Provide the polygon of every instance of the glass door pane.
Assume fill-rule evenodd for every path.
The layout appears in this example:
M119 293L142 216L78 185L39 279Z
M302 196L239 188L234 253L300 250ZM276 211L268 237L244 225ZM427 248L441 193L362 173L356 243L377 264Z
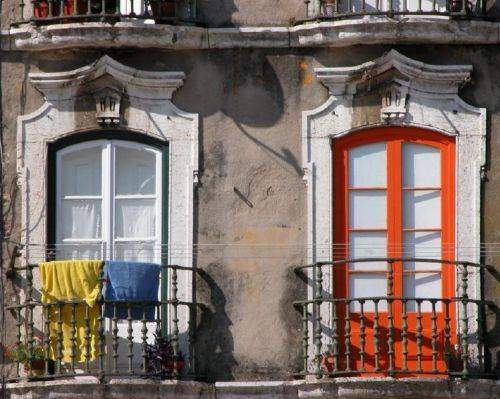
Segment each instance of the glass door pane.
M113 259L134 262L162 263L161 229L161 151L145 145L115 140L112 144L112 165L114 185L112 202L113 218L112 240L113 244ZM142 359L141 355L142 347L142 321L132 321L132 329L134 361L138 367ZM124 338L128 335L128 321L118 321L118 336ZM148 331L148 340L150 344L154 339L153 335L156 330L156 322L151 321L146 323ZM125 367L127 359L127 350L124 346L119 348L120 367ZM161 286L158 295L161 300Z
M415 258L428 258L441 259L441 155L439 149L430 146L412 143L404 143L402 149L403 173L403 226L404 256ZM408 297L425 298L441 298L441 264L428 262L404 262L403 294ZM432 311L430 302L423 302L421 311ZM416 311L416 305L412 300L408 305L408 311ZM437 311L441 305L437 303Z
M349 150L348 185L348 230L349 258L386 257L387 250L387 147L385 141L353 148ZM349 297L354 298L376 296L385 296L387 292L386 269L385 262L366 262L362 263L350 263L349 268ZM365 311L374 311L374 302L368 301L365 306ZM353 302L350 310L359 311L360 307L359 302ZM380 303L379 310L385 310L385 301Z
M56 253L57 259L92 258L99 258L102 249L103 229L102 204L102 146L100 142L91 144L80 144L69 147L58 153L56 169L58 174L57 183L56 238L58 247Z
M113 203L114 215L113 233L114 251L114 258L127 260L160 262L161 250L161 201L161 155L160 151L145 145L113 141L114 163L114 199Z

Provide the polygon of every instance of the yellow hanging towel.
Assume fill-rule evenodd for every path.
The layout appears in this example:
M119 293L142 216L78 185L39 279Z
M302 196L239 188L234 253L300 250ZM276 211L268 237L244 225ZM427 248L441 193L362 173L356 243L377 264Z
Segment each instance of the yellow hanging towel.
M99 279L103 265L103 261L83 260L75 260L71 261L57 261L40 263L39 265L42 281L42 303L55 303L59 301L77 300L86 302L74 307L70 305L59 306L55 305L49 307L50 332L50 356L53 360L57 360L57 342L58 332L62 331L63 344L62 351L62 361L71 363L72 355L72 344L74 340L74 354L76 362L83 362L87 359L86 355L90 355L89 360L94 360L98 352L98 327L99 307L96 303L100 289ZM86 317L88 317L88 323L90 342L86 341ZM76 323L75 327L77 331L73 334L72 318L74 313ZM60 330L58 321L63 321Z

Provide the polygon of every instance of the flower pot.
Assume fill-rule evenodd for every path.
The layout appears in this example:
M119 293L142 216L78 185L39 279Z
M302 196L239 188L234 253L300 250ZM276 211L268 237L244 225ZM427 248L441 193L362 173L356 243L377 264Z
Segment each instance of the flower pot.
M450 11L456 13L458 13L462 11L463 5L463 1L467 1L465 0L450 0Z
M34 11L34 17L37 18L48 18L49 16L49 6L47 2L48 1L40 1L35 4Z
M324 16L329 17L333 17L335 13L334 1L328 1L324 3Z
M334 363L335 361L333 356L323 356L323 357L321 360L321 368L323 372L328 373L332 373L332 372L334 368Z
M45 373L45 360L33 360L28 363L24 363L24 369L26 373L30 373L30 369L31 371L31 375L34 376L43 376Z
M52 4L52 14L50 11L48 0L41 0L37 2L34 8L34 14L35 18L43 18L56 17L60 16L60 1L55 0ZM73 15L75 7L75 1L76 3L77 11L77 15L85 15L87 12L87 0L65 0L63 7L63 16L69 16Z
M171 18L175 17L176 12L176 2L172 0L163 0L165 1L159 0L161 1L151 1L150 4L152 13L154 19Z

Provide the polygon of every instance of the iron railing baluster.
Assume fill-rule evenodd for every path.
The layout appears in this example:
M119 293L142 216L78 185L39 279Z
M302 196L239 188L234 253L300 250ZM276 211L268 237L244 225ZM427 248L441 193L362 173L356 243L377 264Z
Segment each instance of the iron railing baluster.
M379 299L374 299L374 324L373 328L374 348L375 371L380 371L379 347L380 342L379 321Z
M179 329L178 306L178 278L177 269L173 267L171 279L172 289L172 320L173 324L172 329L172 335L171 342L172 340L173 362L173 378L179 378L178 367L179 343Z
M76 366L76 355L77 349L76 347L77 343L76 312L76 308L77 304L72 302L71 307L71 320L70 318L71 331L70 344L71 342L70 355L70 363L71 371L74 375Z
M133 339L132 308L132 304L129 302L127 302L127 347L128 351L127 355L128 363L128 373L133 375Z
M360 339L360 371L364 372L365 370L365 353L366 337L365 322L364 305L365 301L363 300L359 300L360 306L360 335L359 333Z
M84 332L84 342L85 352L84 356L85 360L85 372L90 373L91 346L91 340L90 317L90 309L89 305L85 303L83 306L85 310L84 319L84 325L85 323Z
M63 320L62 316L64 304L62 302L58 302L57 305L58 312L57 317L57 322L56 345L56 373L60 375L62 372L63 346L63 330L62 328L63 324Z
M333 302L332 305L332 347L333 351L332 356L333 354L333 372L335 373L339 371L339 356L340 352L339 347L339 330L338 326L339 320L337 309L339 302ZM345 306L345 304L340 303L341 306Z
M460 336L461 336L461 342L462 374L462 378L467 378L469 373L468 350L469 349L468 338L469 331L468 326L468 271L467 264L463 264L462 270L461 287L461 302L462 304Z
M119 358L118 351L119 347L118 332L119 332L118 325L118 311L117 307L120 306L114 301L112 305L113 313L111 322L112 324L111 330L112 336L112 352L111 356L112 360L112 373L118 373L118 356Z
M407 304L407 300L403 298L402 303L402 334L401 332L402 340L403 365L402 369L404 372L408 371L408 323Z
M309 327L308 312L308 305L303 303L302 308L302 321L303 335L302 340L303 362L303 368L302 373L307 375L308 371L308 365L309 357L308 353L309 345L309 336L308 334L309 330L308 325Z
M437 343L438 336L437 329L437 321L436 304L436 300L431 300L431 338L432 360L432 372L436 373L438 372L437 363L438 358Z
M142 325L141 331L142 349L142 370L143 374L146 374L147 370L147 345L148 347L147 338L148 329L147 326L146 311L146 307L147 306L143 305L142 310L142 321L141 319Z
M322 280L323 282L322 269L322 265L318 264L315 269L315 300L316 298L314 315L315 321L315 330L314 341L316 352L315 356L316 360L316 377L321 379L322 375L321 361L322 357L322 327L321 323L322 319L321 314L321 301L323 293Z
M416 299L417 309L417 317L416 315L417 323L416 331L417 347L417 364L418 372L423 372L422 363L422 359L423 353L422 349L423 339L423 328L422 321L423 317L421 309L422 301L421 299Z
M49 370L50 356L50 319L51 316L50 311L51 304L45 304L44 307L45 312L44 313L44 336L43 343L44 347L45 367L45 375L47 375Z
M348 298L345 303L345 325L344 329L345 339L345 351L346 367L345 371L351 371L351 337L350 314L350 304L351 302Z

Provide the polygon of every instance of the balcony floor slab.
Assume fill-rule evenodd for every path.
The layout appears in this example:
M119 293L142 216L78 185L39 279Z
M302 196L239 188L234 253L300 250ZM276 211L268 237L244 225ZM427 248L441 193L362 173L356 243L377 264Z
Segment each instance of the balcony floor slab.
M100 22L73 23L38 26L28 24L1 32L2 50L41 51L81 48L153 48L169 50L193 50L235 48L286 48L309 47L343 47L360 44L464 44L500 44L500 22L492 22L476 20L453 20L441 17L413 17L392 19L385 17L371 17L344 20L306 23L291 27L246 27L224 28L204 28L192 26L162 25L148 24L137 21L120 22L115 24Z
M241 399L245 398L268 399L297 399L301 398L314 399L326 398L353 399L373 399L377 398L408 399L493 399L500 397L500 381L484 380L414 379L372 378L343 378L319 380L313 378L305 380L287 381L219 382L213 384L190 381L155 381L140 379L114 379L105 384L99 384L95 378L88 377L54 381L13 383L6 385L6 397L10 399L30 398L45 399L73 398L116 399L128 398L141 399L155 399L164 398L189 399L193 398L208 399Z

